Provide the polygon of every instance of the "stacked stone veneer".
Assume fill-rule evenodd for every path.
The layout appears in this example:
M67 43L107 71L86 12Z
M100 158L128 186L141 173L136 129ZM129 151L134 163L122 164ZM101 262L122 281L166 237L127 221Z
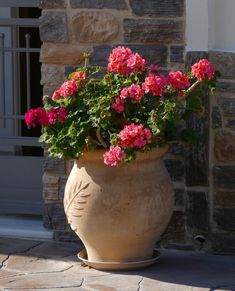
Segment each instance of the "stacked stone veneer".
M42 74L41 82L44 87L44 94L50 94L61 85L66 74L75 68L83 65L83 53L88 51L91 55L89 64L105 66L107 62L107 57L114 46L125 45L140 53L150 62L161 66L165 69L182 69L201 57L208 56L206 53L185 53L185 5L184 0L87 0L61 0L49 1L41 0L42 15L40 19L40 32L43 43L41 50ZM207 113L204 118L190 120L187 126L196 128L201 136L199 148L184 150L180 145L172 148L165 160L166 165L173 180L176 195L175 208L171 223L161 241L161 245L168 246L179 246L193 248L195 235L204 235L206 239L205 248L223 251L226 239L231 241L231 236L226 236L234 226L235 221L233 209L235 195L234 191L235 185L234 177L235 169L232 165L235 153L234 146L234 132L235 124L233 111L235 104L231 94L235 91L235 83L227 79L220 82L221 97L214 97L212 105L204 98ZM43 174L45 208L44 223L45 227L54 230L54 238L60 240L71 240L76 239L66 222L62 203L65 183L71 167L71 162L57 159L49 159L45 149L44 176ZM222 68L226 74L225 78L235 77L232 64L235 60L233 56L224 54L230 70ZM217 65L221 66L214 52L210 57ZM210 105L212 108L213 130L210 130Z
M210 152L211 150L210 165L211 173L210 177L211 197L210 196L212 226L211 224L212 238L212 248L218 252L235 253L235 53L217 52L210 52L209 57L221 74L219 81L217 94L211 99L211 139Z

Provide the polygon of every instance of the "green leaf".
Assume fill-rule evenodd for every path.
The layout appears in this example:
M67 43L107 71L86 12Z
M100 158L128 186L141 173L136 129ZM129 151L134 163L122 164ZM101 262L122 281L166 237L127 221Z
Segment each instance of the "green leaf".
M126 162L131 162L131 161L136 159L136 154L133 149L125 149L126 158L123 160Z
M204 110L205 110L200 97L196 95L192 95L194 96L190 96L187 100L186 106L186 110L195 112L197 114L200 116L204 114Z
M47 142L48 138L48 135L45 131L39 138L39 142L42 143Z

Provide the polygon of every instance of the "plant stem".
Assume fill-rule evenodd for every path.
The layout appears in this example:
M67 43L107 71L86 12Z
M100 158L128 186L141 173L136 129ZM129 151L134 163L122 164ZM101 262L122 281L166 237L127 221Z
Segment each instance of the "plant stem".
M61 131L57 129L51 124L49 124L48 127L49 127L55 131L57 133L59 133Z
M178 100L180 102L184 101L189 94L201 83L201 80L198 80L194 83L186 90L184 95L179 97Z
M102 137L101 136L100 132L100 128L97 128L96 130L96 134L97 138L103 147L107 148L107 146Z
M201 82L201 80L198 80L190 86L188 90L187 90L185 95L189 95Z
M84 66L86 69L89 65L89 63L90 53L86 52L83 54L83 55L85 63Z
M90 141L99 146L102 146L102 144L100 143L92 137L89 135L89 137Z

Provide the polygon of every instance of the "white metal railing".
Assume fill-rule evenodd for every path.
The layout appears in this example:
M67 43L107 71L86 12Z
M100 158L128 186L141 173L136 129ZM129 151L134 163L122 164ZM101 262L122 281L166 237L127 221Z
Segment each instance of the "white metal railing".
M40 48L30 48L30 41L31 35L28 33L25 34L25 47L19 47L18 42L18 32L20 27L38 27L39 23L38 19L34 18L0 18L0 28L9 28L11 32L11 46L7 46L5 40L6 36L4 32L0 32L0 129L6 128L9 119L11 122L12 130L10 130L10 134L0 134L0 145L40 146L36 137L24 137L19 134L20 121L24 119L24 116L19 114L19 104L20 100L19 87L19 54L23 53L25 55L26 87L26 103L27 111L31 106L31 92L30 53L40 53ZM11 80L7 80L5 75L6 61L6 54L10 55L12 60L11 64L12 66L11 70L12 92L12 109L7 112L6 107L7 96L6 95L6 85ZM17 0L0 0L0 7L38 7L39 1L37 0L25 0L21 1Z

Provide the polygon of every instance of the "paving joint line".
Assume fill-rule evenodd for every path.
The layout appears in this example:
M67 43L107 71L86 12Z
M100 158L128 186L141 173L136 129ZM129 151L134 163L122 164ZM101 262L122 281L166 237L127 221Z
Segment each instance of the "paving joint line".
M30 247L27 249L21 252L17 252L20 253L26 253L35 248L44 243L42 242L40 242L35 245L31 247Z
M142 277L140 281L138 283L138 287L137 291L141 291L141 284L144 279L144 277Z
M11 254L8 254L6 258L1 262L0 268L1 270L4 266L4 263L10 258Z

